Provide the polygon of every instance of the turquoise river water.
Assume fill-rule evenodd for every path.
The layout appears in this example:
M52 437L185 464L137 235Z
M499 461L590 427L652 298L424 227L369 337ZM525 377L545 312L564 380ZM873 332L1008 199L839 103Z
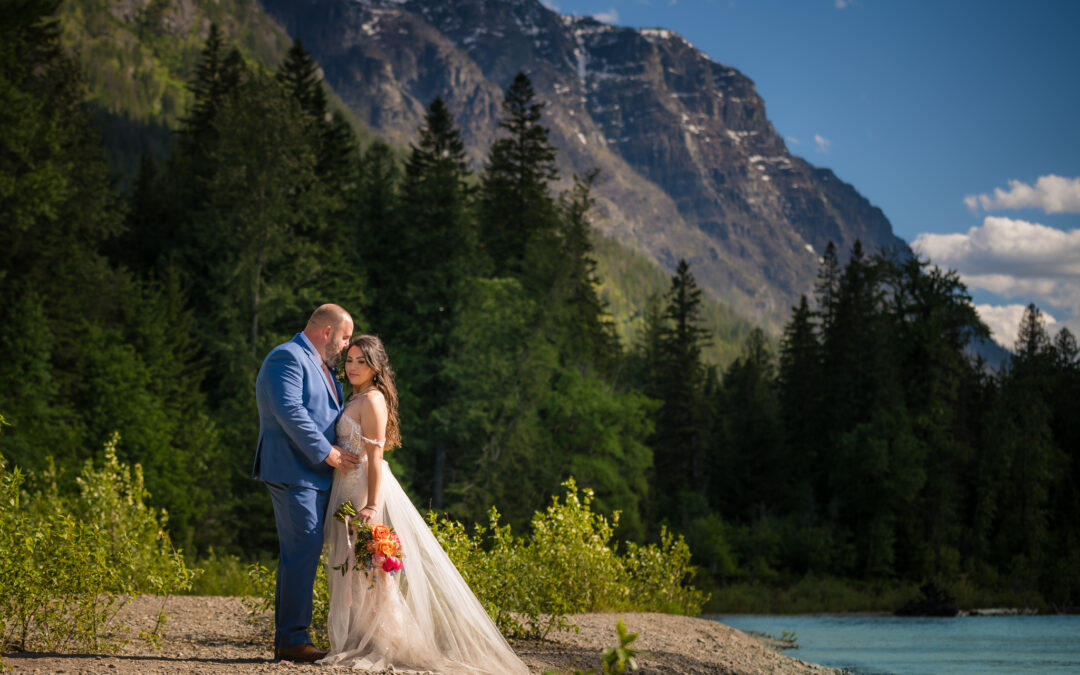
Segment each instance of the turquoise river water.
M753 631L779 637L786 631L794 632L800 648L785 651L790 656L817 664L843 668L856 675L992 674L1080 674L1080 615L1021 616L974 616L951 618L917 618L870 615L715 615L707 617L741 630Z

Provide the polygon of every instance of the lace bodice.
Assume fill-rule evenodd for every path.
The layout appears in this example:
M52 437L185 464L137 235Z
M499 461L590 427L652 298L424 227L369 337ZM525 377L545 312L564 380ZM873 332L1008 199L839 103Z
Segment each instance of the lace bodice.
M338 445L342 448L354 454L360 455L366 461L366 454L363 448L363 438L360 423L355 421L348 415L342 414L338 422L336 430L337 434Z

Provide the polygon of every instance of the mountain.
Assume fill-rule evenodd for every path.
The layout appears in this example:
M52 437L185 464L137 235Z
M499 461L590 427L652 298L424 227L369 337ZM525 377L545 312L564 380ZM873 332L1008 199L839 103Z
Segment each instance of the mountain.
M97 0L66 0L61 7L64 45L82 61L87 78L89 98L112 165L123 185L130 184L144 152L162 158L168 155L173 134L192 99L186 84L191 81L212 22L219 27L229 48L236 47L248 61L272 71L281 63L292 37L253 0L217 0L203 3L192 0L121 0L102 3ZM632 343L641 327L647 297L662 295L670 285L670 277L641 250L602 235L596 239L602 296L609 306L624 345ZM723 366L735 359L752 324L714 296L703 297L702 320L714 339L702 354L707 361ZM502 91L487 82L490 130L473 124L473 158L480 163L486 150L475 138L491 139ZM327 89L332 106L345 111L365 146L375 134L346 108L331 87ZM394 133L387 133L385 124L379 133L402 151L416 138L416 129L404 124ZM351 103L370 116L370 110L355 100ZM425 104L417 103L417 116Z
M561 155L564 185L572 175L598 166L606 178L599 188L600 229L606 236L640 251L670 272L682 257L689 261L700 284L743 314L776 330L800 295L812 291L821 252L831 239L844 254L858 238L870 250L888 246L907 251L882 212L831 172L792 155L767 118L764 103L751 80L733 68L714 61L677 34L663 29L639 30L608 25L589 18L560 15L534 0L262 0L263 7L293 36L300 38L322 66L328 83L373 131L402 143L413 139L430 99L443 96L464 132L471 156L479 165L495 133L504 89L519 70L527 73L546 107L544 120Z

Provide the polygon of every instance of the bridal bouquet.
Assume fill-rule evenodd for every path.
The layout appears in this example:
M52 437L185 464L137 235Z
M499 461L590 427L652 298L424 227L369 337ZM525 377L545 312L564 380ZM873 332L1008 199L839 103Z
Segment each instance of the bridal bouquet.
M344 523L347 530L347 537L351 554L349 558L355 557L352 569L373 572L380 569L394 576L403 568L404 554L400 540L394 529L384 524L369 524L357 519L357 512L350 500L345 500L335 513L334 518ZM344 576L349 570L349 559L333 568L340 571ZM352 539L354 525L356 529L356 540Z

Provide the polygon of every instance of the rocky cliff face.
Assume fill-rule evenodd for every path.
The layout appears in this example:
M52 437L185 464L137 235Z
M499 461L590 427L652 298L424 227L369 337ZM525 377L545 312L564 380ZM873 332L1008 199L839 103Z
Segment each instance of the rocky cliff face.
M480 163L496 131L503 91L519 70L528 73L540 98L547 102L544 120L559 151L565 177L599 166L606 180L599 186L600 230L642 251L671 271L680 257L690 260L699 283L749 317L776 327L799 296L812 288L821 251L831 239L845 252L858 237L869 248L906 245L893 234L885 215L832 173L791 155L767 118L753 82L733 68L714 61L672 31L618 28L587 18L562 16L531 0L261 0L266 10L305 44L323 67L328 82L376 131L400 142L413 140L428 101L442 95L463 128L473 159Z

